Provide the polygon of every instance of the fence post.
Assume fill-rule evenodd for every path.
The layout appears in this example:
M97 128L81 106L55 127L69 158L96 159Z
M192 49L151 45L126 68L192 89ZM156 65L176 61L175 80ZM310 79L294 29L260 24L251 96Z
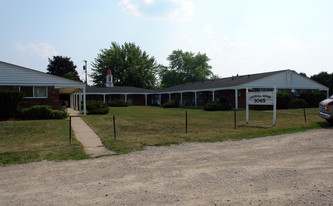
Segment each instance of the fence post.
M236 129L236 109L234 109L234 129Z
M73 142L72 141L71 132L71 116L69 116L69 143Z
M115 123L116 125L115 121L115 117L113 114L113 120L114 134L114 140L116 140L116 126Z
M185 115L185 119L186 131L185 129L187 135L188 124L187 123L187 111L186 111Z
M306 117L305 107L303 107L303 109L305 124L307 122Z

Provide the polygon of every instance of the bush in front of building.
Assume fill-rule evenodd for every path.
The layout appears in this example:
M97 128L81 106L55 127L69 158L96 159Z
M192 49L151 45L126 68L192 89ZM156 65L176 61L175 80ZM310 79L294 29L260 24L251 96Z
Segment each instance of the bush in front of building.
M179 107L179 103L177 101L173 100L169 101L163 104L162 107L165 108L178 108Z
M89 114L107 114L109 111L108 105L105 103L101 101L87 101L86 107L88 115Z
M287 93L277 93L277 109L288 109L290 106L290 104L292 100L292 95Z
M300 98L305 100L307 102L308 106L312 108L317 107L318 107L319 103L320 102L328 97L326 97L326 92L312 92L310 93L302 93L300 96Z
M232 109L232 106L230 104L226 103L222 103L214 101L212 102L210 102L204 105L204 110L207 111L215 111L228 110Z
M0 90L0 119L12 118L18 116L21 110L21 105L23 101L24 93L19 91L13 90Z
M304 108L308 107L308 106L307 102L303 99L300 99L296 98L292 100L290 104L290 108L296 109L297 108Z
M121 100L114 100L109 103L107 104L111 107L127 107L128 105L129 104Z
M33 120L52 119L65 119L68 115L65 111L59 110L54 110L50 107L52 106L44 105L36 105L29 108L22 109L20 117L25 120Z

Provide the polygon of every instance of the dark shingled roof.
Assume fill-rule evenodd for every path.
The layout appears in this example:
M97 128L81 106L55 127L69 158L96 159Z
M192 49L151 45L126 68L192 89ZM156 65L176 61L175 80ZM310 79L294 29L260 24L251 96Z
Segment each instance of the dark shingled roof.
M195 82L191 82L174 86L157 91L159 92L172 92L177 91L198 90L208 89L219 88L224 88L242 85L243 84L257 80L271 75L286 71L287 70L280 70L282 71L278 71L263 73L253 74L237 76L230 77L212 80L208 80Z
M156 93L173 92L182 91L201 90L219 88L225 88L237 86L263 78L278 73L288 71L286 70L282 70L278 71L262 73L245 75L243 75L230 77L212 80L208 80L195 82L190 82L174 86L160 90L152 90L134 87L122 86L109 87L105 87L87 86L87 93L141 93L139 94L146 93Z
M146 89L135 87L124 86L108 87L103 87L91 86L87 86L86 91L88 93L141 93L152 93L155 91L153 90Z

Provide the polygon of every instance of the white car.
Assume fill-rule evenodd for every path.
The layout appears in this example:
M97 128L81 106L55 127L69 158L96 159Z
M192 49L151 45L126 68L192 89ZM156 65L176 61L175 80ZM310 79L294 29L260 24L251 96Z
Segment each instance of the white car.
M325 119L330 123L333 124L333 95L329 98L324 100L319 103L319 113L320 117L324 118Z

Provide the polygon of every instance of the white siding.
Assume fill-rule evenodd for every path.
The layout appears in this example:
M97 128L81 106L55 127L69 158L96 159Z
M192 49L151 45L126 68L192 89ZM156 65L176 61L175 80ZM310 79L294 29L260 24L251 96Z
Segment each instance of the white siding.
M258 80L254 81L241 85L240 84L241 87L256 88L274 88L274 85L275 86L280 89L313 89L324 90L328 90L328 88L310 79L296 73L288 70L288 71L283 72L266 77Z

